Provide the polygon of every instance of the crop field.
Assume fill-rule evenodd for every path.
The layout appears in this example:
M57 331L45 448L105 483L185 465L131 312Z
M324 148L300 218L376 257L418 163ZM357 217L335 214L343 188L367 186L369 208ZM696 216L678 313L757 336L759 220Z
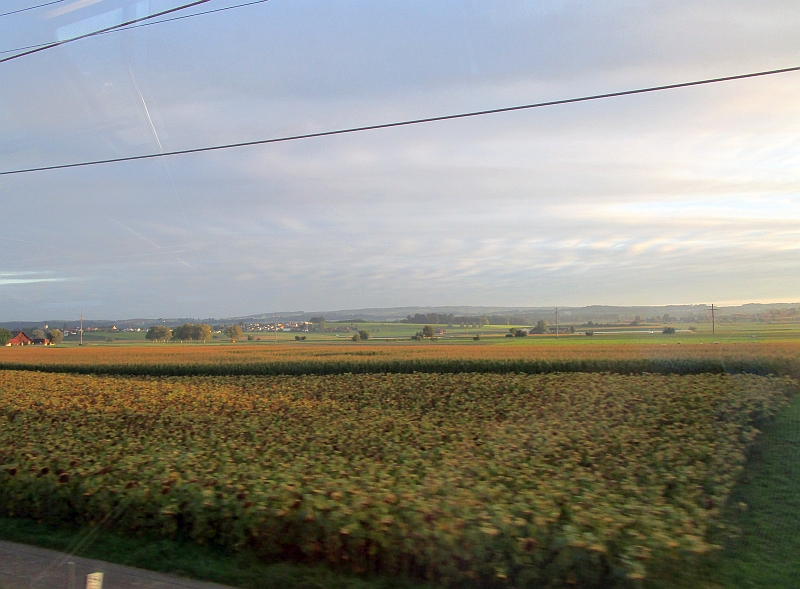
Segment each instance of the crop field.
M232 549L247 548L265 559L326 563L336 569L399 575L450 585L480 583L521 587L563 586L634 587L643 579L665 577L715 548L707 541L761 423L785 406L797 383L789 378L738 374L663 375L653 374L359 374L288 376L165 377L80 375L0 370L0 506L5 514L50 522L109 523L122 532L179 537Z
M440 344L433 342L392 344L367 342L360 344L349 342L306 344L250 345L155 344L115 346L0 348L0 368L82 373L144 375L176 375L338 374L351 372L394 373L425 372L438 373L481 372L486 373L509 372L543 373L548 372L614 372L627 373L648 372L671 373L746 372L761 374L776 373L800 376L800 339L780 339L764 341L724 341L713 343L688 337L678 339L667 337L660 343L637 340L610 341L587 338L520 338L528 341L473 342L468 344Z

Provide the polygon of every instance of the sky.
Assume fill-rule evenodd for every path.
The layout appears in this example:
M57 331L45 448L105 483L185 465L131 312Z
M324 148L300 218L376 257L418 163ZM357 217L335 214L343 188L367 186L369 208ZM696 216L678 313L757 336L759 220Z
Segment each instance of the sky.
M0 176L0 320L150 317L228 317L266 312L425 305L559 306L800 301L800 72L692 88L349 135L97 166ZM800 3L793 0L655 1L419 0L271 0L260 4L85 39L0 64L0 171L184 149L537 102L800 65ZM0 17L0 51L61 39L181 5L181 0L63 0L53 5ZM180 14L231 6L242 0L212 0ZM41 0L1 0L0 13L31 6Z

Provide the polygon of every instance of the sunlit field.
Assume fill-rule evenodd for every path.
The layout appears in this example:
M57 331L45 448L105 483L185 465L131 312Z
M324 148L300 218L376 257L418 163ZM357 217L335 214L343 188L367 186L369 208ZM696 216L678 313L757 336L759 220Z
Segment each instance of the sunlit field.
M769 482L757 494L735 486L760 468L749 448L759 448L759 433L796 398L800 368L799 326L755 324L691 332L505 337L506 332L429 340L331 340L329 334L309 334L304 342L284 334L275 341L187 343L107 343L0 349L0 503L5 517L0 532L18 522L111 529L125 538L161 539L223 549L226 555L246 554L259 562L324 567L341 575L375 575L443 586L548 587L640 587L746 586L724 573L708 574L708 560L723 554L724 570L747 570L749 561L774 544L755 543L752 551L725 549L740 520L745 529L758 529L759 513L741 511L746 504L781 506L785 481ZM791 578L792 558L783 558L773 566L782 573L754 575L764 579ZM777 551L790 554L789 540L778 538ZM211 577L220 582L239 583L231 574ZM54 527L34 540L46 545ZM778 465L784 449L773 448Z
M53 522L112 523L116 531L188 537L197 542L253 550L264 558L319 562L350 571L398 574L444 584L477 581L524 587L556 583L613 586L667 573L714 549L705 539L743 464L746 450L759 431L753 426L787 404L791 380L744 375L513 375L440 374L185 378L102 377L6 371L1 373L0 499L6 514Z
M482 335L478 341L456 329L454 333L447 333L432 340L412 341L407 338L390 341L374 338L389 329L398 329L397 324L357 324L371 332L371 339L365 342L355 342L329 334L306 333L307 340L297 342L295 334L280 334L276 344L271 336L256 335L262 340L232 343L221 339L205 343L147 343L140 338L126 343L97 343L80 346L68 344L52 347L24 347L0 348L0 366L8 368L44 368L53 369L83 366L88 371L96 370L112 372L124 366L129 371L137 367L145 374L159 367L213 367L221 373L252 373L259 370L286 370L293 372L313 371L322 364L333 371L372 365L379 371L396 371L401 364L407 368L417 361L417 370L441 370L445 364L463 361L474 364L448 370L499 370L503 362L604 361L610 362L666 359L692 361L792 361L800 358L800 324L743 324L718 326L715 334L711 334L710 325L701 324L695 333L681 332L670 335L662 334L660 328L641 333L642 329L601 328L593 335L543 335L514 338L504 337L509 329L492 326L468 332ZM417 331L422 327L403 325L404 330ZM526 370L518 365L511 368Z

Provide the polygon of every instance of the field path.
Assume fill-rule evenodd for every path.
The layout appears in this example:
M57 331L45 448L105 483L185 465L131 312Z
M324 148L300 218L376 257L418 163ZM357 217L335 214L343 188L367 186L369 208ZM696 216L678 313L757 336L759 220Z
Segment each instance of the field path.
M0 541L0 589L68 589L68 562L75 562L75 582L74 589L83 589L86 585L86 575L93 572L104 572L103 589L231 589L222 585L183 578L178 576L148 571L132 567L114 564L98 560L79 557L56 551L12 542Z

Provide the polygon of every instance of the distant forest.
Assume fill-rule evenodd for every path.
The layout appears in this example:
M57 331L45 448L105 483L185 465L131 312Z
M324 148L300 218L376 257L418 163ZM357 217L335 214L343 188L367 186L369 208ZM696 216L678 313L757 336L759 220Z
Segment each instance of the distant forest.
M453 314L427 313L422 314L418 313L413 315L409 315L400 322L411 324L441 324L465 326L501 325L522 324L535 323L532 316L504 316L498 315L466 316L457 316Z
M534 325L542 319L553 324L555 316L553 312L547 315L541 313L505 315L457 315L431 312L408 315L400 323L417 324L444 324L452 326L519 325ZM637 315L633 319L616 314L594 315L570 312L566 310L560 316L563 324L573 323L591 326L608 326L622 323L635 325L642 324L693 323L711 322L710 312L692 312L679 316L667 313L643 318ZM754 322L800 321L800 307L791 307L780 309L772 309L759 313L719 313L716 320L723 323Z

